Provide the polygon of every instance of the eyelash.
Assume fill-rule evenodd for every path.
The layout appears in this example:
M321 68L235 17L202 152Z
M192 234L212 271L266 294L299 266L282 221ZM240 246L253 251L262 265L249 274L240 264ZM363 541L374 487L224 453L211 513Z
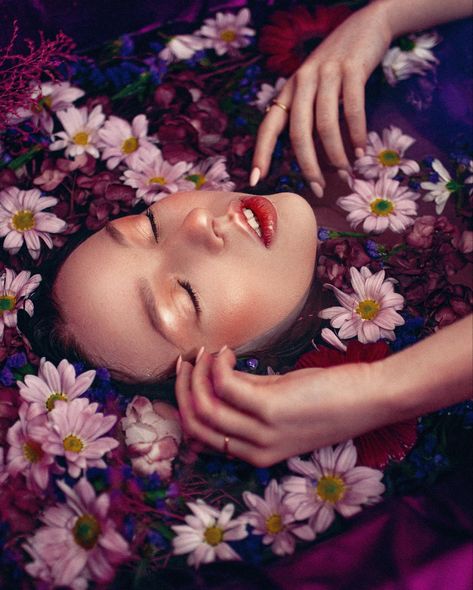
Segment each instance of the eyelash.
M185 280L179 280L178 282L180 286L188 292L189 296L190 297L198 315L200 315L201 311L201 308L198 296L196 292L194 290L189 282Z
M152 232L155 240L157 243L159 240L159 232L158 227L155 216L151 210L152 209L147 209L145 213L145 214L148 219L150 223Z

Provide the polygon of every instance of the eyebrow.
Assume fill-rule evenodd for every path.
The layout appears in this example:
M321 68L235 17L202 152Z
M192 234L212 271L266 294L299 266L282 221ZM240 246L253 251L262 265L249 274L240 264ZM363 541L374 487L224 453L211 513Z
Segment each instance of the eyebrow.
M116 226L109 222L105 226L105 230L114 241L122 246L130 246L124 235Z

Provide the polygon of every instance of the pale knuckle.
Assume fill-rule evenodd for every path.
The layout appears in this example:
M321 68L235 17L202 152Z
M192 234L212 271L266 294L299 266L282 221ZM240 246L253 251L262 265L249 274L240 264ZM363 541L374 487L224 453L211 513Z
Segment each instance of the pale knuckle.
M321 79L330 79L336 77L340 75L340 64L336 61L325 61L320 67L320 75Z

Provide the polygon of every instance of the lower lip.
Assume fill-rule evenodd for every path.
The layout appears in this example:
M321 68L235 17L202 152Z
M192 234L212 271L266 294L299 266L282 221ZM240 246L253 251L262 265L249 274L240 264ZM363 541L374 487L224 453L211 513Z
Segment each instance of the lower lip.
M266 248L269 247L275 235L277 227L277 213L275 208L271 201L264 197L258 196L248 197L241 200L242 206L252 211L259 223L262 235L261 238Z

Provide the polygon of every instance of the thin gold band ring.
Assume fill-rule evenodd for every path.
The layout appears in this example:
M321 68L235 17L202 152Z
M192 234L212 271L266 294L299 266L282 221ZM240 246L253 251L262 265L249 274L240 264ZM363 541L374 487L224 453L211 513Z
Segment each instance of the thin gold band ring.
M270 104L266 108L266 113L267 111L268 113L272 106L276 106L282 109L284 112L289 113L289 107L286 105L280 102L275 99L273 99Z

